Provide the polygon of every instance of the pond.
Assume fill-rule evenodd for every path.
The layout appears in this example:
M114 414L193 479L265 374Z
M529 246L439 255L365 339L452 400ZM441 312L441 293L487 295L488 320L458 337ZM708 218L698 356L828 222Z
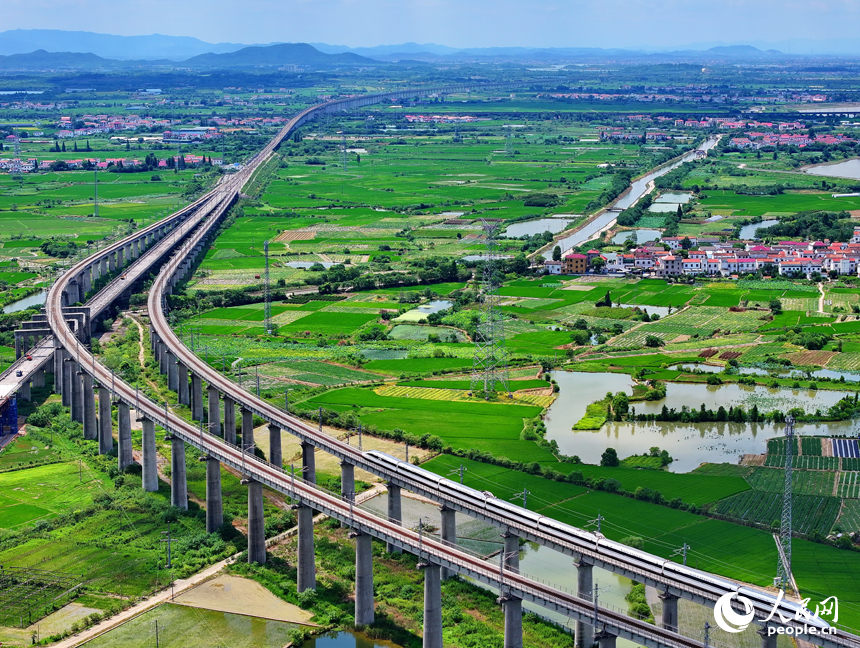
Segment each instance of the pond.
M622 303L620 307L627 308L638 308L642 311L646 311L650 315L658 314L661 319L669 315L669 307L634 304L626 304ZM677 307L673 309L677 311Z
M660 203L656 202L651 204L648 208L650 212L655 213L676 213L679 206L678 204L666 203Z
M461 260L466 261L482 261L487 259L487 254L474 254L461 257ZM509 255L500 255L495 258L500 259L508 259L513 258ZM551 259L551 253L550 256Z
M618 233L613 236L612 242L618 244L623 244L635 233L636 243L639 244L660 239L663 233L659 230L649 229L637 229L618 232Z
M508 225L505 230L504 235L508 237L515 238L527 235L541 234L547 230L554 234L563 231L573 220L564 218L543 218L535 220L519 222Z
M804 172L812 175L844 178L853 179L860 179L860 159L851 159L839 163L814 165L803 169Z
M654 202L659 203L686 204L692 197L692 193L686 192L681 193L667 192L660 195Z
M567 455L577 455L586 463L599 464L601 454L608 447L614 447L622 457L645 453L654 445L667 450L675 460L670 466L671 471L688 472L704 462L737 462L742 454L760 454L766 451L765 439L783 434L783 426L770 424L712 423L695 424L660 422L650 423L616 422L607 423L599 431L575 431L571 428L584 414L587 405L604 397L607 392L632 391L633 379L625 374L603 373L581 373L556 371L552 374L560 388L560 396L547 411L547 439L557 441L560 451ZM740 405L747 409L755 404L763 411L778 409L784 411L799 406L807 410L824 409L836 403L846 393L824 390L778 389L730 384L715 386L700 384L666 383L667 395L665 400L630 403L637 414L659 413L664 405L678 409L684 405L697 408L702 404L711 409ZM851 420L821 424L807 423L797 424L798 433L810 435L853 434L855 425Z
M726 217L719 215L715 215L705 219L705 222L716 222L720 220L722 220Z
M399 316L395 321L417 321L424 320L429 315L450 308L454 303L448 300L433 300L426 304L421 305Z
M365 635L351 631L337 630L319 636L313 637L300 644L300 648L397 648L396 644L385 641L371 639Z
M316 264L322 265L326 269L330 268L335 264L332 262L322 262L318 261L314 262L298 261L291 262L285 262L284 265L290 267L300 269L308 269Z
M767 228L778 223L778 220L766 220L748 225L741 228L739 238L742 240L752 240L757 238L756 234L759 229Z
M11 313L16 312L30 308L39 307L45 304L47 296L47 290L39 293L29 296L9 304L2 309L2 313Z

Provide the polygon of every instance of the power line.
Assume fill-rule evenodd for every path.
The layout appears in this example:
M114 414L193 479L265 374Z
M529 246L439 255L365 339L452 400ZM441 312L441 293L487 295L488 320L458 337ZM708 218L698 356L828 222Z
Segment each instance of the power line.
M486 401L495 396L497 384L512 398L508 384L507 352L505 342L504 317L499 308L500 298L498 292L501 282L501 272L497 269L496 264L498 254L496 236L498 222L482 218L481 222L485 238L486 254L483 265L483 276L482 287L483 293L481 321L477 325L470 390L475 395L482 391Z

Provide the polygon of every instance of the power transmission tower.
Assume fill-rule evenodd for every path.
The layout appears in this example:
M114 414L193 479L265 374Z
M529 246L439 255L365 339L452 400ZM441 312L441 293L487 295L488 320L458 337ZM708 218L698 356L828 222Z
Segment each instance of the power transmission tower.
M268 335L272 334L271 310L270 291L269 255L269 242L267 239L264 243L265 263L264 286L265 312L265 318L264 327Z
M98 190L98 186L97 167L94 172L94 204L94 217L99 218Z
M22 173L20 138L17 133L15 133L14 142L14 157L12 161L12 167L11 169L13 181L23 182Z
M342 138L342 169L345 174L347 171L348 160L347 145L345 131L341 130Z
M505 137L505 156L509 157L513 156L513 152L512 131L510 127L511 126L507 126L507 131Z
M483 266L483 280L482 284L483 296L481 320L478 324L475 339L475 349L471 379L471 391L475 393L483 391L484 398L489 400L495 393L498 384L511 396L508 384L507 353L505 343L504 321L502 313L498 308L499 300L500 274L496 267L497 257L496 231L499 223L482 218L482 228L485 235L486 255Z
M792 460L795 447L794 425L795 421L794 416L788 415L785 420L785 458L783 503L779 545L778 584L784 590L793 589L791 579L792 512Z

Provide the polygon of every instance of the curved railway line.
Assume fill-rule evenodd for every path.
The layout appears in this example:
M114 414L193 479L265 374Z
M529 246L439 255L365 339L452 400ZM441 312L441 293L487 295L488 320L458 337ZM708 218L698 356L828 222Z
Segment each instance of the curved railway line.
M348 98L313 106L298 114L236 174L223 177L214 189L184 209L101 250L71 267L52 285L46 304L47 322L53 334L56 353L66 354L79 370L82 380L95 380L119 402L136 410L138 416L162 427L172 438L199 448L208 457L242 472L251 482L263 484L348 524L358 534L368 535L427 559L427 563L477 580L500 589L502 602L527 601L602 629L601 645L611 645L617 635L647 646L690 647L703 645L701 639L682 636L672 629L657 627L592 603L589 594L581 596L556 585L546 584L518 573L515 564L502 569L447 542L435 540L399 525L398 519L382 518L352 504L349 496L331 494L313 484L313 448L333 454L348 466L361 468L387 480L392 487L405 488L428 497L446 507L492 523L512 535L534 541L586 562L638 580L676 597L682 597L711 606L727 592L740 592L749 598L762 618L768 616L776 604L776 597L605 539L601 535L550 521L511 504L491 506L491 499L421 469L378 454L361 452L246 391L208 365L183 344L168 323L165 308L167 293L188 274L196 257L203 253L204 245L252 175L295 128L320 115L358 108L387 99L396 99L421 93L455 91L461 86ZM289 431L310 449L308 480L301 479L220 437L220 422L205 430L144 396L97 361L81 342L80 330L63 309L71 303L83 301L80 278L109 259L126 250L137 250L140 240L152 247L138 258L139 276L168 256L149 292L148 305L157 357L180 363L197 381L191 388L201 393L202 383L244 409L244 417L259 416L273 429ZM860 648L860 638L839 629L833 634L808 638L818 645ZM800 606L782 601L780 611L793 620ZM100 292L109 301L121 276ZM425 646L441 646L441 634L428 640L425 630ZM788 621L787 626L803 627L803 619ZM95 424L84 413L85 430ZM521 627L519 645L514 639L505 646L522 646ZM196 401L202 421L202 403L198 394ZM85 393L82 408L88 407Z

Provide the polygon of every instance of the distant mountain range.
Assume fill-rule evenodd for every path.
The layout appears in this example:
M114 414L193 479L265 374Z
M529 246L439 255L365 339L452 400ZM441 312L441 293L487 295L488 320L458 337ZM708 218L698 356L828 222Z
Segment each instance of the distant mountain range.
M102 70L170 68L211 69L252 68L264 67L275 68L290 64L306 67L357 66L378 65L381 62L351 53L326 54L307 44L298 43L263 46L249 46L230 53L206 53L178 62L167 59L118 60L106 58L90 53L66 52L48 52L43 49L23 54L0 55L0 70L40 71L45 70Z
M79 31L45 30L12 30L0 33L0 70L108 70L165 66L198 69L275 67L291 64L307 67L356 66L402 62L412 64L445 62L454 63L505 61L541 65L562 64L573 61L606 59L656 61L672 60L702 63L731 59L780 61L810 55L796 41L786 41L785 45L793 51L793 55L773 48L763 49L750 45L731 45L712 43L708 50L695 45L672 51L650 51L637 49L494 47L460 49L432 43L420 44L412 42L372 47L352 47L317 43L283 43L246 45L234 43L208 43L195 38L159 35L135 36L120 36ZM860 39L841 39L839 48L860 53Z

